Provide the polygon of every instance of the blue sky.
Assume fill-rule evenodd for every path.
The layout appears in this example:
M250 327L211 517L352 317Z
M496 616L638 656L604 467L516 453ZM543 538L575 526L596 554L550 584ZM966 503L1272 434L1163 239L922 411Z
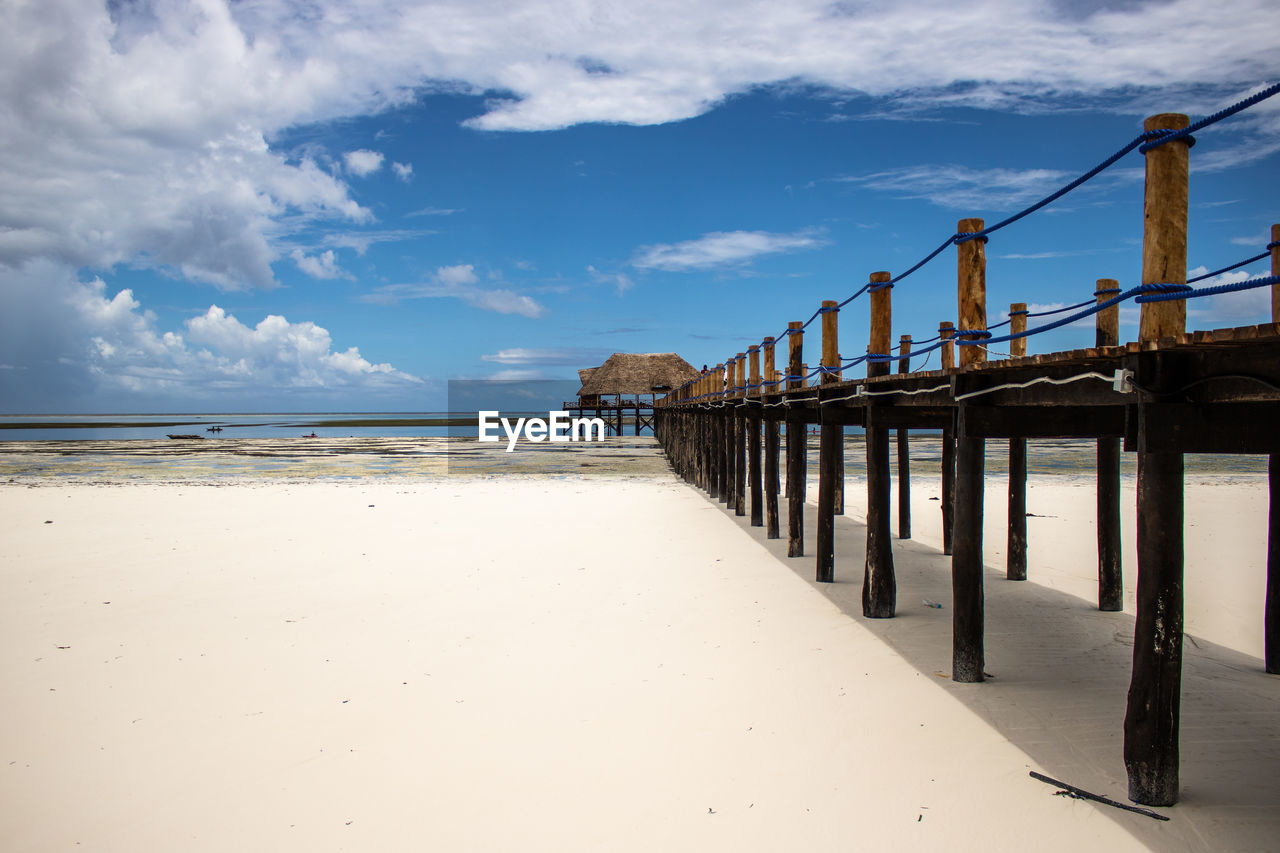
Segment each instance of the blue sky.
M944 240L964 216L997 220L1068 181L1135 137L1146 114L1178 110L1199 118L1280 78L1280 10L1265 2L984 3L901 3L617 4L601 2L111 2L0 3L0 369L0 409L9 412L441 410L449 379L566 378L617 351L676 351L695 364L715 363L811 314L822 299L845 299L876 270L902 271ZM1143 162L1136 152L1081 190L990 239L987 312L994 323L1014 300L1046 308L1088 299L1099 276L1139 282ZM1280 96L1201 133L1193 150L1189 267L1213 269L1262 251L1280 214ZM894 289L894 333L928 337L955 313L953 248ZM1268 294L1254 291L1192 302L1191 329L1269 321ZM865 352L866 302L859 299L840 314L845 357ZM1090 346L1092 322L1031 339L1032 352ZM1136 309L1127 308L1121 336L1133 338ZM1265 274L1265 262L1236 275Z

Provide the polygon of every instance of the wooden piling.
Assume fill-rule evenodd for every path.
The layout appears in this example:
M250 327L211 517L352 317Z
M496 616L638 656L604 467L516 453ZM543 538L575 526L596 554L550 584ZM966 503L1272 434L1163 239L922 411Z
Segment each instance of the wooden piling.
M1097 520L1099 593L1098 606L1101 611L1118 612L1123 609L1120 488L1121 480L1121 439L1117 437L1097 438ZM1096 315L1096 347L1116 346L1119 342L1119 304L1101 310ZM1098 303L1108 301L1121 291L1117 280L1097 279L1095 294Z
M738 381L733 410L734 436L734 468L735 474L734 497L734 516L746 516L746 510L746 436L747 430L744 403L747 382L746 363L746 353L738 353L736 357L736 373Z
M819 404L820 430L819 459L819 501L817 521L816 568L816 582L834 582L834 524L836 491L835 486L839 471L843 425L829 421L823 407ZM823 371L820 384L824 386L840 381L835 369L839 367L837 302L828 300L822 303L822 366L827 369Z
M1008 523L1007 548L1007 580L1026 580L1027 574L1026 495L1027 465L1027 442L1025 438L1010 438L1009 443ZM1010 334L1025 333L1027 326L1027 307L1025 303L1012 303L1010 307ZM1016 338L1010 342L1010 355L1014 357L1024 357L1027 351L1026 338Z
M804 507L806 487L807 428L801 409L797 406L794 411L789 407L786 431L788 522L788 557L798 557L804 554ZM802 360L803 323L791 321L788 325L788 389L799 389L803 385L804 368Z
M747 394L746 425L747 433L748 473L750 496L750 526L759 527L764 525L763 498L763 485L761 465L761 417L760 402L762 401L759 346L751 346L749 350L750 379Z
M773 417L764 422L764 474L766 539L780 539L779 509L778 505L779 491L779 467L778 462L780 439L779 420ZM775 383L779 380L775 365L775 342L773 337L765 337L763 347L764 356L763 375L768 382ZM768 390L775 394L781 391L781 386L772 383ZM770 401L769 396L763 396L761 400ZM774 397L775 402L782 398Z
M1269 458L1269 528L1267 570L1267 583L1264 612L1264 655L1266 672L1280 675L1280 500L1277 493L1280 488L1280 455L1272 453ZM1273 224L1271 228L1270 258L1272 276L1280 276L1280 224ZM1272 286L1272 323L1280 323L1280 283Z
M910 459L909 430L900 426L897 430L898 494L898 539L911 539ZM900 339L898 374L909 374L912 335L902 335Z
M955 527L952 566L953 598L953 681L969 683L984 681L983 502L985 440L968 435L965 428L966 404L958 405L958 435L956 445ZM985 249L983 237L957 243L957 300L960 328L958 333L986 329L985 292ZM964 367L985 361L985 350L979 346L961 346L960 365ZM979 232L984 226L983 219L969 218L958 222L957 233Z
M1189 141L1185 138L1147 151L1145 164L1146 174L1144 201L1143 284L1156 283L1184 284L1186 279L1187 223L1189 184ZM1153 341L1185 332L1186 308L1185 299L1141 303L1139 341ZM1146 119L1143 130L1171 129L1178 130L1188 126L1190 120L1182 114L1160 114Z
M734 463L734 451L735 435L732 398L736 384L736 361L730 357L725 364L725 385L722 399L723 405L721 410L723 485L721 497L727 508L731 509L735 506L734 491L736 483L736 475Z
M982 340L974 336L965 336L964 331L986 331L986 284L985 237L981 237L957 243L958 315L959 326L957 336L961 340ZM986 361L986 350L980 345L959 346L959 366L964 367ZM958 221L958 233L971 233L981 231L985 225L982 218L968 218Z
M943 536L943 555L953 555L954 508L955 504L955 426L953 422L943 427L941 457L942 462L940 507L942 516ZM940 323L939 334L942 345L940 352L941 367L945 370L955 369L953 338L955 329L953 323L945 321Z
M1146 805L1168 806L1177 802L1179 782L1180 685L1184 612L1183 589L1183 460L1181 452L1146 451L1144 441L1148 405L1139 404L1137 527L1138 576L1133 665L1124 726L1124 758L1128 776L1130 800ZM1185 283L1189 160L1190 140L1180 140L1151 149L1146 155L1146 178L1144 204L1143 283ZM1142 303L1139 341L1146 342L1185 332L1185 302L1173 301ZM1156 395L1176 391L1180 378L1160 369L1165 362L1155 360L1157 377L1144 377L1144 383ZM1144 124L1146 130L1187 128L1189 121L1185 115L1165 114L1149 117Z
M868 501L864 577L862 589L863 614L868 618L892 618L896 611L896 582L891 545L890 514L889 428L875 424L875 406L869 408L865 432ZM869 354L891 355L891 296L890 273L884 271L871 273ZM885 376L890 372L890 364L886 361L867 360L867 377Z

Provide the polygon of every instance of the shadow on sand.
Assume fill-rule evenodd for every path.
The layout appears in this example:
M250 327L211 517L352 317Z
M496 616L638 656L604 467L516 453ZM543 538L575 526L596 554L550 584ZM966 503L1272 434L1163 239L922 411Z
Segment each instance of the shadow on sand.
M782 540L767 540L763 528L751 528L747 516L733 520L788 568L901 655L1022 750L1050 777L1121 802L1129 802L1123 757L1123 722L1131 669L1134 621L1131 614L1100 612L1088 601L1035 583L1034 549L1027 582L1006 581L1003 570L988 566L985 575L985 670L993 677L979 685L951 682L951 557L911 540L894 540L898 616L892 619L867 619L862 616L861 587L865 556L865 526L846 517L836 518L836 583L814 583L815 505L806 505L806 557L786 557L786 504L782 502ZM1274 849L1280 840L1280 677L1266 675L1261 660L1186 634L1184 648L1181 717L1181 798L1178 805L1161 811L1171 818L1167 823L1102 805L1094 806L1154 850L1252 851ZM1027 782L1051 797L1056 789L1028 777ZM1000 803L991 803L992 820L999 820ZM943 604L941 609L924 605L925 600ZM861 487L851 477L847 488Z

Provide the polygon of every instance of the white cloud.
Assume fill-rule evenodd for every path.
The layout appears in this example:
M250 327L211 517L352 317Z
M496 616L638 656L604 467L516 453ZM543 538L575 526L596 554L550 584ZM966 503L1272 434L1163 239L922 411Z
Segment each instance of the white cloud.
M403 182L407 183L411 180L413 173L413 168L412 164L393 162L391 167L395 173L397 178Z
M1076 176L1064 171L1044 169L975 169L960 165L922 165L883 171L861 176L845 176L835 180L891 194L899 198L924 199L938 206L972 211L991 210L1012 210L1039 200Z
M624 273L606 273L598 270L592 265L588 265L587 270L593 284L606 284L614 287L619 297L634 286L634 281Z
M641 248L630 263L637 268L671 271L701 270L745 265L760 256L817 248L827 244L826 239L817 231L805 230L788 234L754 231L712 232L696 239L673 244L661 244Z
M546 308L531 297L506 288L488 289L477 286L479 279L471 263L438 268L435 274L426 282L410 284L393 284L380 287L363 297L363 301L391 305L407 299L434 298L454 298L480 309L505 314L515 314L535 319L546 314Z
M482 354L481 359L487 362L518 365L581 365L585 363L599 363L608 357L612 351L598 348L567 347L563 348L512 348L504 349L492 354Z
M324 279L344 278L353 279L352 275L337 265L334 250L326 250L316 256L308 256L300 249L295 248L290 255L299 269L305 273L315 278Z
M456 209L432 207L427 207L405 214L406 217L433 216L448 216L461 211Z
M79 281L70 267L39 260L17 270L0 290L0 362L19 368L0 376L0 396L9 410L23 410L57 392L57 400L79 401L76 411L107 406L109 411L160 400L207 408L225 400L265 399L277 404L301 393L339 390L351 400L418 389L423 381L388 364L368 361L355 346L335 351L329 331L311 322L293 322L272 314L250 327L215 304L177 329L162 329L155 314L145 309L129 288L110 295L102 279Z
M103 268L125 261L154 265L225 288L271 285L278 238L303 216L369 220L341 181L309 160L271 149L267 141L289 127L376 112L434 91L494 94L472 125L487 130L542 130L586 122L653 124L695 117L735 94L770 86L802 86L816 92L881 99L870 106L964 104L1044 111L1093 103L1130 113L1153 109L1148 94L1161 90L1161 109L1210 109L1237 97L1258 80L1280 74L1273 42L1275 16L1270 0L1155 0L1103 6L974 0L961 16L944 0L852 4L815 0L688 3L662 0L632 6L568 5L541 0L509 3L443 0L425 6L389 0L227 3L223 0L122 3L48 0L5 5L0 13L0 217L0 263L12 266L37 257ZM1200 157L1196 168L1225 168L1280 145L1280 111L1272 103L1232 121L1253 135L1249 142ZM382 154L361 149L345 157L352 175L380 166Z
M344 160L347 171L359 177L365 177L377 171L381 168L384 158L382 153L366 149L358 149L344 153Z
M1187 301L1188 319L1201 326L1210 327L1225 323L1234 324L1261 323L1270 321L1271 303L1271 286L1264 286L1244 290L1234 291ZM1245 270L1235 270L1192 284L1197 289L1241 282L1270 272L1250 273ZM1201 266L1188 271L1188 277L1195 277L1208 271L1206 267Z
M436 279L443 284L454 286L458 286L474 284L479 280L474 271L474 266L470 264L439 267L436 273Z
M322 244L336 248L347 248L355 250L359 255L364 255L370 246L380 243L398 242L414 240L421 237L433 235L437 231L418 229L376 229L359 231L346 231L328 234L321 239Z

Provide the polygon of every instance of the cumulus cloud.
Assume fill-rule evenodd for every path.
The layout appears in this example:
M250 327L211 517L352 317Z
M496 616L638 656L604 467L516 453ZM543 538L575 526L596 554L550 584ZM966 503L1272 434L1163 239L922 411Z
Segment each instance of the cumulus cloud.
M1265 286L1230 292L1188 301L1188 319L1201 326L1210 327L1221 323L1240 324L1266 322L1270 320L1271 306L1271 287ZM1234 270L1192 284L1196 289L1240 282L1263 275L1268 275L1270 271L1254 273L1243 270ZM1200 266L1188 271L1188 277L1194 278L1209 271L1206 267Z
M816 230L805 230L792 233L776 233L757 231L712 232L695 239L678 243L642 247L630 262L634 267L644 270L683 271L742 266L761 256L817 248L827 244L827 240Z
M413 168L412 164L405 163L393 162L391 166L397 178L403 182L407 183L411 180L413 172Z
M391 305L407 299L438 298L454 298L480 309L505 314L515 314L535 319L546 314L546 308L531 297L506 288L489 289L478 286L479 279L471 263L439 267L433 276L426 282L385 285L362 297L364 301L380 304Z
M355 346L336 350L329 331L311 322L293 322L280 315L268 315L251 327L214 304L176 329L161 329L156 315L144 307L129 288L111 294L102 279L80 280L69 266L37 260L13 272L0 292L0 362L19 368L0 374L0 396L9 410L27 410L39 400L59 399L82 411L108 406L113 410L160 400L207 408L225 400L263 399L276 403L309 392L340 392L366 400L379 395L400 393L420 387L423 381L386 363L371 363Z
M1166 108L1209 110L1279 69L1270 40L1237 22L1274 20L1269 0L1166 0L1090 6L975 0L961 16L944 0L852 4L815 0L688 3L663 0L632 6L566 5L543 0L515 4L450 0L420 6L388 0L230 3L220 0L125 3L49 0L5 6L0 23L0 185L0 262L10 266L38 257L102 269L123 261L149 264L225 288L271 285L278 236L303 218L369 219L342 181L308 159L272 149L268 141L289 127L376 112L434 91L492 95L471 125L485 130L546 130L586 122L653 124L695 117L735 94L769 86L802 86L844 97L853 92L895 105L973 104L990 107L1051 109L1093 103L1128 112L1141 111L1143 91L1159 88ZM1225 168L1280 144L1280 111L1272 104L1238 121L1258 136L1247 145L1201 158L1196 168ZM367 175L382 164L382 154L360 148L344 157L350 175Z
M295 248L291 253L292 258L299 269L305 273L315 278L324 279L344 278L353 279L352 275L338 266L334 250L327 250L315 256L308 256L300 249Z
M365 177L377 171L381 168L384 158L382 153L366 149L360 149L344 153L344 160L347 171L359 177Z

